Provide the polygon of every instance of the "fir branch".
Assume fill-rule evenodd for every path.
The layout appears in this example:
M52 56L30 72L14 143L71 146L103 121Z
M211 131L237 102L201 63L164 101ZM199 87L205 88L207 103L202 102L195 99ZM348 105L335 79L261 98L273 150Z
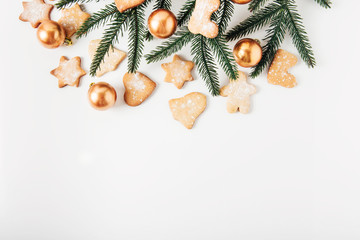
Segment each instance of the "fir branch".
M210 93L214 96L219 95L220 91L220 87L219 80L217 73L217 69L215 64L214 59L207 44L207 41L205 37L201 35L195 35L192 42L191 53L193 56L193 60L197 67L200 74L205 81L209 89Z
M92 61L90 69L90 74L91 76L95 76L97 71L100 67L100 66L103 61L105 56L109 51L112 46L118 41L118 37L119 33L123 33L126 30L128 18L128 14L127 13L123 13L117 12L115 17L111 23L108 26L104 33L101 41L99 46L96 51L96 53Z
M187 1L183 6L179 12L178 16L177 17L178 26L180 27L185 25L189 20L195 7L196 0L187 0Z
M225 32L232 17L234 13L234 6L232 1L230 0L221 0L220 9L219 7L218 14L218 21L219 31L219 35L221 35Z
M225 72L230 79L235 80L237 79L238 75L237 67L232 53L230 49L227 45L225 40L220 37L219 37L211 39L207 39L207 42L212 51L216 57L218 61L218 62Z
M267 43L263 49L264 49L263 55L261 60L258 65L254 67L252 72L250 74L251 77L254 78L258 76L262 71L270 65L276 52L279 48L284 38L286 31L287 26L286 25L287 21L286 16L284 12L286 10L282 9L273 19L271 23L270 29L267 30L267 35L265 39Z
M312 68L315 67L316 63L313 51L308 37L302 22L302 18L301 17L297 11L296 6L293 0L289 0L285 9L285 13L288 21L287 27L288 26L289 33L292 38L292 40L300 55L303 60L308 66Z
M279 3L281 2L274 2L255 13L235 27L226 34L226 38L228 41L235 40L242 37L252 33L262 28L266 25L270 23L270 22L278 12L282 10L283 8L282 4Z
M102 1L100 0L58 0L60 1L55 4L55 5L57 9L62 9L68 6L76 3L80 4L81 3L86 3L94 1L97 2Z
M115 18L114 17L118 11L117 7L116 7L115 3L111 3L111 4L106 5L105 8L95 13L89 18L85 21L77 32L75 37L80 38L86 36L89 32L101 26L103 26L106 22L111 21Z
M249 5L249 8L248 8L250 12L254 12L258 10L265 5L265 3L269 0L252 0Z
M179 51L180 50L189 43L194 36L186 27L184 27L175 33L173 37L172 37L160 46L159 46L149 54L145 56L146 59L148 63L157 62Z
M153 10L161 9L165 9L170 10L172 5L172 4L171 0L156 0L156 2L155 2Z
M327 8L331 8L331 6L332 2L329 0L315 0L319 5L323 7L329 9Z
M128 59L128 73L135 73L137 70L140 64L143 53L144 43L146 31L146 28L144 16L145 5L140 5L140 6L133 8L130 13L129 22L129 31L128 36L129 34L128 46L129 50Z

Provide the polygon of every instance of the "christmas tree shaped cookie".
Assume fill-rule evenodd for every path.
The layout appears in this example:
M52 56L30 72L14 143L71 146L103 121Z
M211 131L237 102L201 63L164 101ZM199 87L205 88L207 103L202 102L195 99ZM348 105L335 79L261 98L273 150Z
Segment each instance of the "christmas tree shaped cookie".
M130 106L137 106L144 102L152 93L156 87L156 83L149 78L143 74L139 72L135 72L137 73L127 73L124 75L123 82L125 89L124 99L126 103Z

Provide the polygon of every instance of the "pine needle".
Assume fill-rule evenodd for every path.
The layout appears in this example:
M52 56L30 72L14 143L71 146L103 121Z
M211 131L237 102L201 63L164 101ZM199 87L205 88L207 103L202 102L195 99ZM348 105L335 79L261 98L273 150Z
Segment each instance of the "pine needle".
M227 45L225 40L220 37L219 37L211 39L207 39L207 42L212 51L216 57L218 62L223 69L224 71L230 79L235 80L237 79L238 75L237 67L232 53L230 49Z
M331 7L332 2L329 0L315 0L319 5L320 3L320 7L321 6L328 9L328 8L332 8Z
M161 45L159 46L149 54L145 56L146 59L148 63L157 62L163 59L172 55L180 50L189 43L194 36L186 27L184 27L176 32L173 36Z
M220 6L219 10L217 12L217 16L218 14L217 20L219 28L219 35L221 35L225 32L232 17L234 13L234 6L232 1L230 0L222 0Z
M156 0L154 6L153 10L162 9L166 9L170 10L172 5L172 4L171 0Z
M193 60L195 63L200 74L205 81L211 94L215 96L219 95L220 91L220 87L219 80L217 73L217 69L215 64L214 59L206 42L206 38L201 35L196 35L193 39L192 43L191 52L193 56Z
M126 13L123 14L117 11L115 19L109 24L103 35L102 39L97 49L90 68L90 74L91 76L95 76L98 69L100 69L100 66L103 61L105 56L109 51L112 46L118 41L118 35L126 30L128 19L128 14Z
M285 12L288 22L287 26L289 31L289 33L292 38L292 40L300 55L303 60L309 67L314 68L316 64L315 58L312 49L310 42L304 27L303 25L301 16L299 15L297 11L296 6L293 0L289 0L289 1L286 8L285 7L286 12Z
M282 9L273 19L269 30L267 30L267 35L265 39L267 43L263 49L263 55L261 60L258 65L254 67L250 75L253 78L257 77L259 74L269 66L273 59L282 42L283 42L286 31L286 17L284 13L285 10Z
M183 26L189 21L193 11L195 7L196 0L187 0L187 1L183 6L179 12L178 16L177 14L177 19L178 25L179 27Z
M130 11L129 24L129 34L128 32L129 37L128 46L129 50L128 57L128 73L135 73L139 67L143 53L144 43L146 31L145 19L144 18L145 12L144 14L145 7L142 5L134 8Z
M269 0L252 0L249 5L249 11L254 12L258 10L265 5L265 3Z
M226 35L226 39L229 41L235 40L250 34L257 31L270 23L270 22L273 18L279 11L283 9L283 6L278 2L274 2L255 13L235 27L229 31Z
M91 31L106 24L106 22L111 21L112 21L117 14L118 10L114 2L105 6L105 8L95 13L83 23L79 30L77 31L76 35L77 39L85 36Z

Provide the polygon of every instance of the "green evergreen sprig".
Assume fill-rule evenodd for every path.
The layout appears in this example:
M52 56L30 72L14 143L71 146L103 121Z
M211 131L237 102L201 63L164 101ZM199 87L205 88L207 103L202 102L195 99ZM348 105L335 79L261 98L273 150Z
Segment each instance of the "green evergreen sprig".
M90 75L92 76L96 76L96 73L104 59L106 54L107 54L113 45L117 42L118 42L118 37L120 33L122 34L126 29L128 24L129 18L130 13L123 13L123 14L118 11L118 13L117 11L113 20L108 26L104 33L98 48L97 49L94 57L91 64L90 71Z
M229 41L238 39L259 30L269 24L270 24L270 28L267 30L267 34L264 40L266 44L263 48L263 55L262 59L258 65L254 67L250 75L252 78L256 77L269 66L273 59L277 50L279 49L286 33L289 33L295 46L304 62L311 68L315 67L316 63L312 48L300 15L297 10L295 0L275 0L266 6L262 7L268 0L253 0L251 3L249 8L254 11L253 15L248 18L229 31L226 35L226 39ZM327 0L316 0L315 1L329 4L331 2Z
M107 22L111 22L118 16L118 12L119 12L114 2L110 4L106 5L105 8L94 14L84 22L76 34L77 38L85 37L89 32L99 27L104 26Z
M205 81L209 89L210 93L214 96L219 95L220 91L220 87L219 80L217 72L217 68L213 57L207 42L207 40L204 36L200 35L196 35L193 40L191 50L191 54L193 55L193 59L198 69L199 73Z
M177 20L179 28L180 27L185 26L189 20L195 7L196 0L187 0L180 10L177 16Z
M237 77L237 67L231 51L222 35L231 18L233 11L233 5L231 0L221 0L221 5L218 11L211 18L219 24L219 36L213 39L208 39L198 34L197 35L191 34L187 28L183 28L172 37L147 55L145 56L148 63L156 62L161 60L174 54L191 42L191 51L194 61L201 76L205 81L211 94L215 96L219 94L220 90L219 79L215 62L214 56L216 57L217 61L229 78L235 80ZM188 0L178 15L178 24L182 25L187 23L194 7L195 1Z
M150 54L145 55L145 57L148 63L152 63L157 62L166 58L174 54L179 51L184 47L191 41L194 36L186 27L179 29L172 37L171 37L161 45L159 46L154 50L150 52Z
M333 3L329 0L314 0L319 4L321 4L319 5L325 8L331 8L331 4Z
M254 12L252 11L256 11L258 10L265 5L267 1L270 1L268 0L252 0L249 5L249 11Z
M220 0L220 8L210 18L219 25L219 35L213 39L208 39L200 35L193 35L186 26L195 8L196 0L186 0L177 16L178 30L174 35L146 56L146 61L150 64L164 59L179 51L191 42L191 53L201 76L205 81L212 95L219 95L219 79L215 59L230 79L237 79L237 68L234 58L225 40L235 40L255 32L269 24L269 28L264 39L266 43L263 49L263 57L259 64L252 69L251 77L256 77L269 66L276 52L280 47L287 32L289 34L301 57L309 67L314 67L316 63L310 42L297 9L295 0L252 0L248 9L253 12L252 16L242 22L225 34L226 29L234 13L234 3L230 0ZM128 72L135 73L139 67L143 55L144 41L152 38L146 27L146 22L144 17L145 9L152 0L147 0L142 4L121 14L117 9L115 3L108 4L85 21L76 34L78 38L86 36L91 31L108 23L90 68L90 74L94 76L111 48L127 30L129 35L128 44L129 50L128 57ZM56 7L60 9L76 3L99 2L102 0L58 0ZM153 9L171 9L172 0L156 0ZM325 8L330 8L332 0L313 0Z
M144 5L139 5L141 6L136 7L130 11L129 34L128 49L129 47L128 60L128 73L135 73L137 70L140 64L143 53L144 43L146 31L146 28L144 16Z

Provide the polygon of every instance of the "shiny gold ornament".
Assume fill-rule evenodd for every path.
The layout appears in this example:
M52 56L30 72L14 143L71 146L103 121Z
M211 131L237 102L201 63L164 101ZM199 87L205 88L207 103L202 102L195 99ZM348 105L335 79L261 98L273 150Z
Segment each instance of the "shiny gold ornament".
M250 0L233 0L231 1L237 4L246 4L252 1Z
M115 104L117 97L116 91L115 90L110 84L103 82L98 82L100 83L92 84L89 89L88 94L88 98L91 105L91 106L97 110L106 110L110 108Z
M59 47L60 45L64 43L65 39L66 36L65 31L61 25L54 21L48 20L43 22L42 22L37 31L37 37L41 44L45 47L50 49Z
M259 43L252 39L246 38L241 40L234 46L233 52L236 62L241 66L247 68L255 66L259 63L262 58L262 49Z
M151 34L156 37L162 39L167 38L174 34L176 30L177 26L177 21L175 16L171 11L164 9L158 9L151 14L148 19L148 27Z

